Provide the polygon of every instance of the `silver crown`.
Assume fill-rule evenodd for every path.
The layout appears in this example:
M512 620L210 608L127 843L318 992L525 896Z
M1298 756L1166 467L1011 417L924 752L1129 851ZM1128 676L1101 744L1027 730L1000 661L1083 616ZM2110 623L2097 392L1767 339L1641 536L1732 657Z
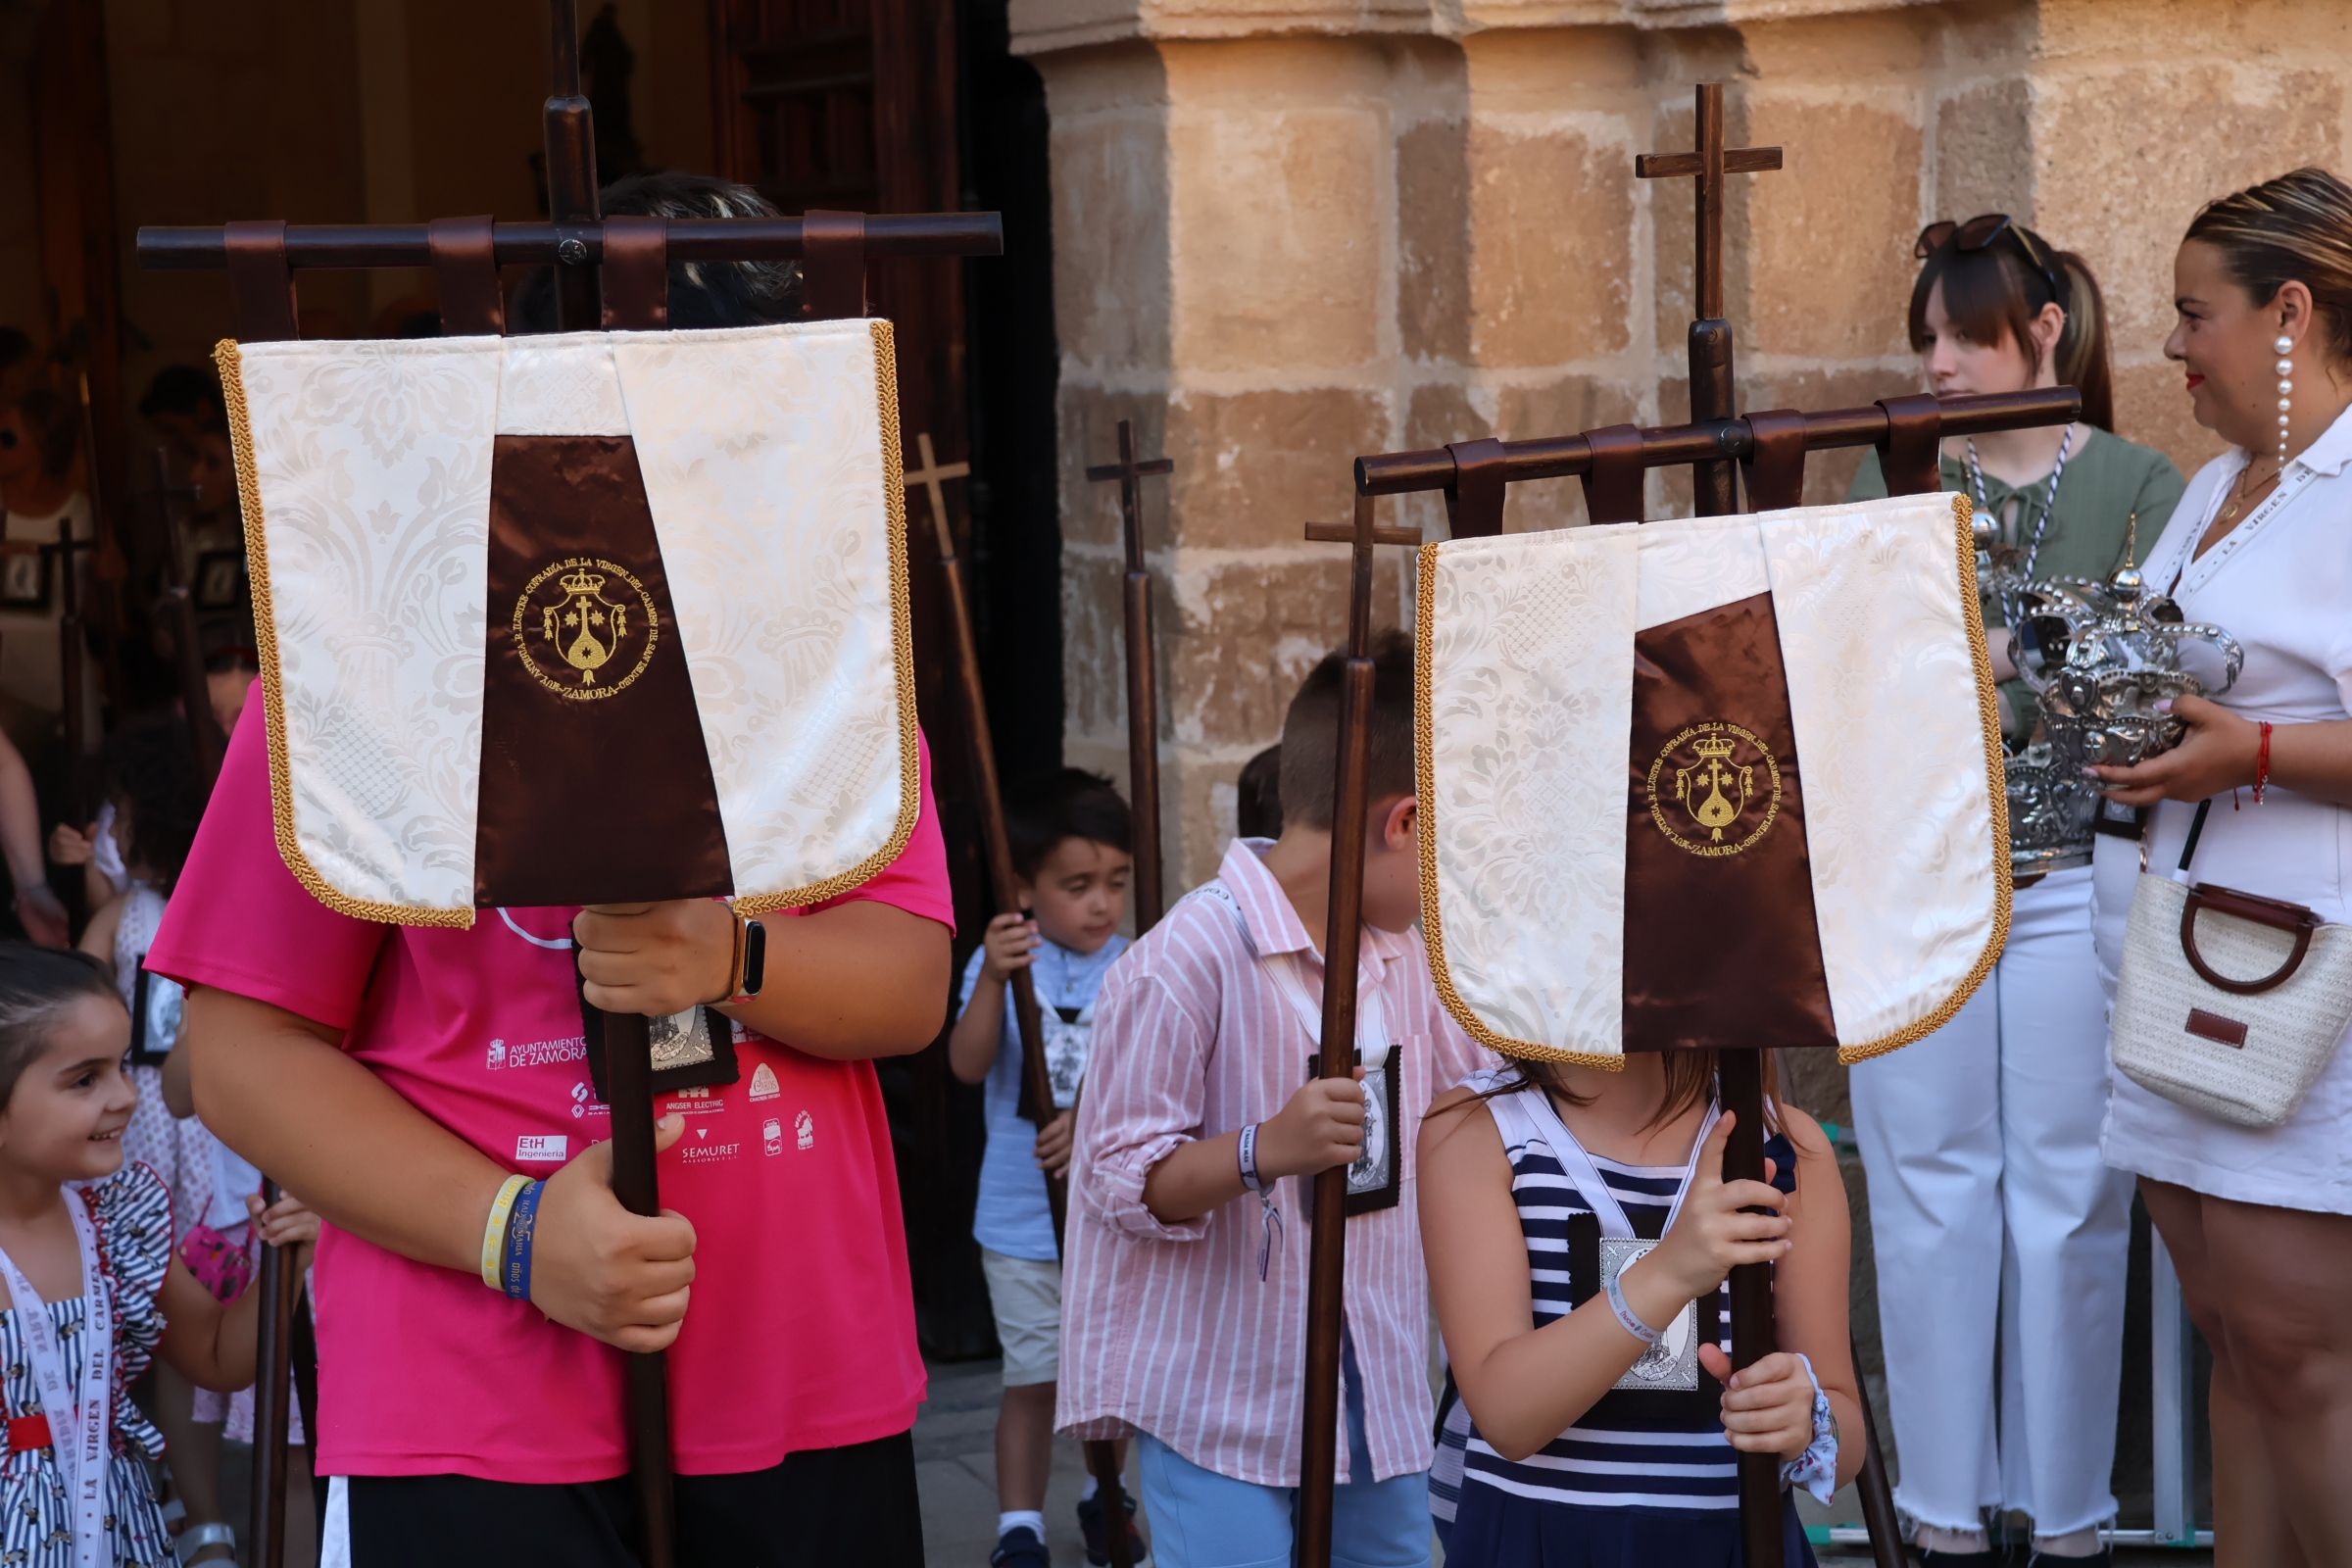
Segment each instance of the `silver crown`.
M2186 726L2162 706L2183 695L2209 696L2204 683L2181 666L2182 646L2192 642L2212 646L2224 662L2223 692L2234 684L2243 663L2242 648L2218 626L2187 622L2172 598L2149 592L2135 564L2135 515L2123 564L2105 579L2065 577L2044 581L2025 581L2004 562L1979 555L2009 622L2011 661L2040 702L2042 725L2031 744L2006 759L2014 875L2037 874L2086 864L2102 808L2128 821L2130 812L2107 802L2087 766L2136 764L2179 745Z

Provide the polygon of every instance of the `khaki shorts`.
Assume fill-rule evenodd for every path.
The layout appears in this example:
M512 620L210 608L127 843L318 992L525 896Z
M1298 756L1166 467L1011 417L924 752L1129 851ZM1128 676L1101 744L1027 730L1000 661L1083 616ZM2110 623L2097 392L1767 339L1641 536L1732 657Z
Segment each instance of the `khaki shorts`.
M1003 1353L1003 1377L1005 1387L1033 1386L1057 1381L1060 1329L1060 1264L1056 1261L1011 1257L982 1247L981 1258Z

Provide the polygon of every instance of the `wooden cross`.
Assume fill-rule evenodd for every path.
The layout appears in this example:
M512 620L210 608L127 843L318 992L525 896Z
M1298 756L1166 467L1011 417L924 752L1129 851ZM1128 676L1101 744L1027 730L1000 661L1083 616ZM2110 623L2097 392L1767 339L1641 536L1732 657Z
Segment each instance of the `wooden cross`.
M919 487L927 494L934 532L975 782L975 799L997 914L1021 913L1014 892L1014 866L967 592L945 502L944 481L969 477L969 462L941 465L936 458L929 432L915 436L920 466L903 477L909 495ZM1023 1055L1019 1112L1042 1130L1057 1115L1046 1055L1043 1019L1032 968L1014 970L1010 982L1016 1030ZM1098 1439L1084 1444L1086 1458L1112 1525L1108 1544L1113 1568L1133 1568L1126 1539L1124 1492L1114 1444ZM1050 1215L1059 1253L1066 1223L1067 1188L1064 1176L1046 1175Z
M1117 426L1119 458L1115 464L1092 466L1086 469L1086 477L1093 482L1119 481L1123 531L1128 570L1132 573L1142 571L1144 554L1141 530L1141 479L1172 474L1172 460L1165 458L1139 461L1135 458L1132 420L1120 419Z
M943 466L936 461L931 435L926 430L916 436L920 467L904 475L904 485L910 495L918 486L926 492L940 556L944 562L955 557L954 541L945 501L944 484L946 480L967 478L971 472L968 461Z
M1635 173L1641 179L1695 177L1696 255L1693 287L1695 313L1700 320L1716 320L1724 316L1722 221L1724 193L1727 175L1779 171L1785 166L1782 147L1726 149L1722 84L1702 83L1696 89L1696 149L1688 152L1642 154L1636 157ZM1728 416L1728 408L1721 413L1704 417Z
M1088 466L1085 476L1095 482L1119 481L1126 569L1124 588L1131 806L1134 827L1134 904L1138 932L1156 924L1164 909L1161 858L1156 696L1150 578L1146 565L1141 523L1141 479L1172 474L1173 462L1165 457L1140 461L1135 456L1132 421L1123 418L1116 425L1119 457L1116 464Z
M154 449L155 496L167 542L164 593L176 644L182 702L200 768L208 781L217 778L225 753L225 738L213 714L192 589L193 569L182 504L199 499L201 491L193 482L177 483L172 478L169 450L160 446Z

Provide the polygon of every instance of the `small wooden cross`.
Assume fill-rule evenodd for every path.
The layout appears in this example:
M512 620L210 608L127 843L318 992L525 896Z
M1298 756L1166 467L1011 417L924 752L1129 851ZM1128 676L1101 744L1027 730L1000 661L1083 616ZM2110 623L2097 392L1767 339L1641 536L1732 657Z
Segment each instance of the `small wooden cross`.
M919 485L926 493L940 556L944 560L954 555L954 542L944 496L944 482L951 479L967 478L971 470L967 461L943 466L937 462L930 433L923 431L916 436L920 467L904 475L904 483L909 494Z
M1725 144L1723 86L1719 83L1701 83L1696 89L1696 149L1690 152L1642 154L1636 157L1636 176L1642 179L1695 177L1696 252L1693 292L1698 319L1718 319L1724 315L1722 220L1726 175L1779 171L1785 166L1782 147L1727 149Z
M1085 477L1094 482L1119 480L1127 568L1131 574L1144 570L1140 503L1142 478L1172 474L1173 462L1165 457L1138 462L1134 454L1132 421L1122 418L1117 425L1119 460L1116 464L1088 466Z

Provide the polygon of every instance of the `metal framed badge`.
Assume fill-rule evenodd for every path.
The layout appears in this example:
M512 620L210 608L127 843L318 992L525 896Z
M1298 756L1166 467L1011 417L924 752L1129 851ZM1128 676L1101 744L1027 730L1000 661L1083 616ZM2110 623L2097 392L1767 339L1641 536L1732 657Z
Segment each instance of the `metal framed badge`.
M1368 1068L1359 1086L1365 1100L1365 1134L1362 1153L1348 1166L1346 1213L1348 1217L1396 1207L1401 1193L1400 1102L1401 1069L1399 1045L1391 1042L1381 1064ZM1320 1076L1320 1054L1308 1058L1308 1079Z
M181 1026L185 992L174 982L152 975L145 967L143 954L134 972L131 1019L130 1061L132 1065L162 1066L174 1045Z
M1660 1340L1648 1348L1613 1386L1614 1391L1681 1393L1695 1392L1699 1387L1698 1327L1695 1301L1686 1302L1665 1328ZM1628 1267L1656 1249L1658 1240L1600 1238L1598 1244L1599 1290L1603 1292Z
M1055 1110L1068 1110L1074 1107L1091 1051L1092 1024L1059 1017L1056 1010L1047 1011L1043 1017L1043 1048Z
M713 1007L700 1006L647 1020L655 1095L659 1096L689 1088L717 1087L735 1083L740 1076L732 1022ZM610 1102L605 1045L604 1014L586 1004L583 987L580 996L584 1039L594 1088L599 1102Z

